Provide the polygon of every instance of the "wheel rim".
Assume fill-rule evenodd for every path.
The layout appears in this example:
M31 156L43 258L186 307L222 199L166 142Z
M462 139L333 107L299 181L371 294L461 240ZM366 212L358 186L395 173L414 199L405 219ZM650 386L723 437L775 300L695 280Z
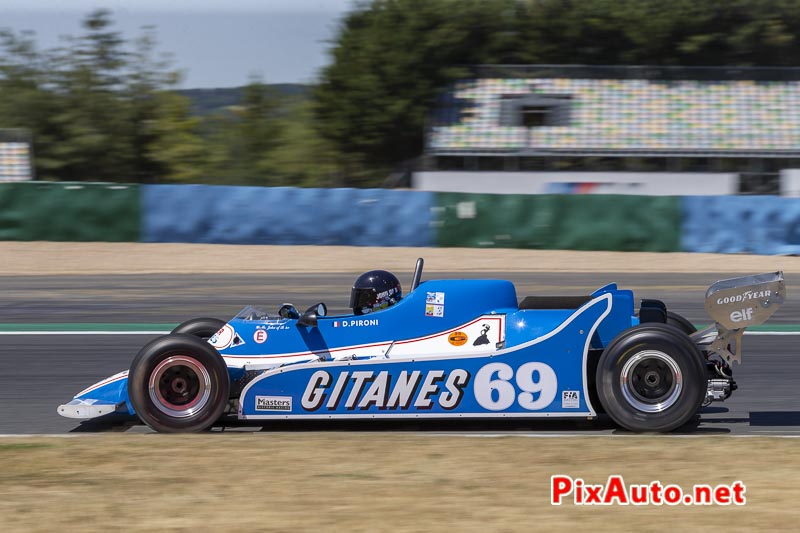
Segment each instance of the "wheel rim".
M208 403L211 393L211 378L206 368L194 358L182 355L169 357L157 365L150 375L149 384L149 396L155 407L164 414L177 418L184 418L192 416L198 412Z
M628 403L638 410L649 413L656 413L664 411L676 403L682 390L682 373L676 361L664 352L653 350L646 350L637 353L625 363L620 376L620 384L623 395Z

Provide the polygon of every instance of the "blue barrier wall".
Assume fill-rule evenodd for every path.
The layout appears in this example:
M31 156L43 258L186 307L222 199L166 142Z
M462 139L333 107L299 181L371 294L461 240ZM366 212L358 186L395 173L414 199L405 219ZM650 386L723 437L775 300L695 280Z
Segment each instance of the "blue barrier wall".
M692 196L682 198L681 249L690 252L777 254L800 254L800 198L784 198L773 196Z
M272 188L193 185L142 185L142 241L147 242L181 242L204 243L385 246L431 246L436 243L431 223L431 209L434 205L434 194L429 192L374 189L306 189L287 187Z

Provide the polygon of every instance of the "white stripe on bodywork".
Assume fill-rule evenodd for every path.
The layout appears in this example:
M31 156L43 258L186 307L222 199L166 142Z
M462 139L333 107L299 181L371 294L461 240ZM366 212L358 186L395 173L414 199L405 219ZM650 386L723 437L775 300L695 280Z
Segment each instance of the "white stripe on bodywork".
M380 341L371 343L330 348L322 350L256 355L223 355L227 365L233 367L243 367L249 370L271 369L283 364L308 362L321 356L335 360L342 358L384 356L394 359L407 359L411 357L435 358L441 356L450 356L461 352L462 356L466 353L484 355L498 352L493 341L486 345L477 347L473 345L458 347L448 344L447 337L452 333L458 331L468 331L473 338L480 322L492 320L498 322L498 340L505 341L506 325L506 314L484 314L466 323L434 333L409 339ZM386 355L392 346L391 355Z
M76 398L85 394L93 391L104 386L114 383L128 377L129 370L125 370L109 377L94 384L75 395Z

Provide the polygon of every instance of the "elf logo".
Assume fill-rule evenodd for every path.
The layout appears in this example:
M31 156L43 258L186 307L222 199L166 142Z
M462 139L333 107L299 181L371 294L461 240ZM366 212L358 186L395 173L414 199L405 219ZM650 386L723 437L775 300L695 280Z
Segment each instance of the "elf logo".
M751 307L744 309L735 311L730 314L731 321L736 323L744 321L748 321L752 320L753 308Z

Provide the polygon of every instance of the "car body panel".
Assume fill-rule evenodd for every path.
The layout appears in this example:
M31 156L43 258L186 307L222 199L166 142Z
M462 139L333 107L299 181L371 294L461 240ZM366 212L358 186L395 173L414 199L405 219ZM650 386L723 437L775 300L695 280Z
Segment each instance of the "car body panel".
M589 400L588 382L585 370L592 337L602 320L610 314L613 300L611 294L604 294L575 311L554 330L537 338L493 353L395 359L377 357L363 360L323 361L280 367L266 372L249 383L240 399L239 416L243 419L294 418L358 418L523 416L595 416L595 411Z
M433 380L441 371L450 376L456 370L468 372L472 378L463 387L464 397L455 408L420 409L419 416L492 416L500 412L512 416L591 416L594 411L587 398L586 357L590 349L601 349L621 331L639 323L634 314L632 293L612 284L599 289L581 309L519 309L514 284L503 280L431 280L422 283L395 306L373 314L318 317L316 326L304 326L296 319L278 318L255 312L250 316L241 312L208 341L220 352L228 368L231 381L248 385L240 407L242 417L250 419L263 414L255 411L255 396L291 395L296 406L310 378L323 364L332 367L363 366L376 374L374 379L398 380L402 371L421 372L420 388L430 372ZM526 363L539 362L552 369L558 388L555 392L579 391L578 407L558 407L560 401L553 400L546 408L523 409L518 402L500 411L482 408L474 398L474 378L483 366L502 361L516 372ZM79 406L97 403L117 405L117 412L135 413L128 398L126 370L97 383L75 396ZM376 407L351 413L335 411L336 416L375 416ZM428 396L438 398L447 391L439 387L438 392ZM495 380L507 371L492 366L496 371ZM540 380L544 374L537 371L531 379ZM453 376L450 388L458 386L458 378ZM447 385L447 378L435 382ZM542 367L545 374L552 377L547 368ZM79 414L92 412L84 408Z

